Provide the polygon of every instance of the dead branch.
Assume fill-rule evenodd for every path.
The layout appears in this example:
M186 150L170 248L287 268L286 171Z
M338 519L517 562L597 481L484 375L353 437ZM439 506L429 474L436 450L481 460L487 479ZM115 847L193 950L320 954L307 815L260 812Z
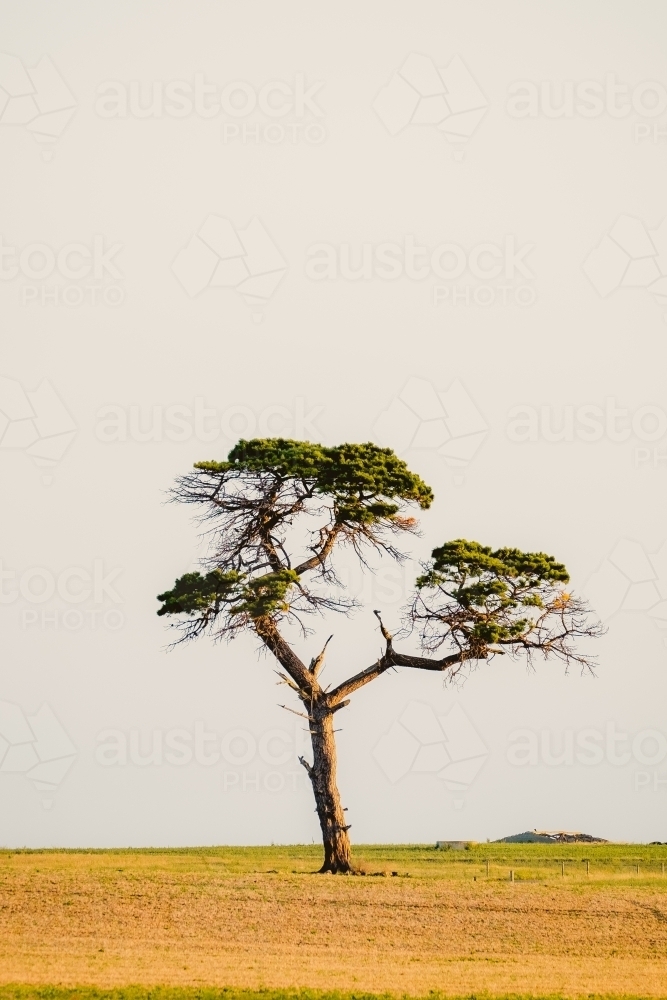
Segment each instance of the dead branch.
M330 635L326 641L322 650L317 656L311 659L309 668L314 677L317 677L323 666L328 645L334 635Z
M310 722L314 721L311 716L293 709L285 705L278 705L282 708L305 719Z
M373 611L379 622L381 632L387 644L388 650L391 646L393 638L391 634L387 631L382 621L380 613L377 609Z
M303 756L299 756L298 760L306 770L311 779L313 774L313 769L311 765L307 762Z
M300 694L301 693L299 687L286 675L280 671L274 671L281 679L281 683L287 684L291 689Z

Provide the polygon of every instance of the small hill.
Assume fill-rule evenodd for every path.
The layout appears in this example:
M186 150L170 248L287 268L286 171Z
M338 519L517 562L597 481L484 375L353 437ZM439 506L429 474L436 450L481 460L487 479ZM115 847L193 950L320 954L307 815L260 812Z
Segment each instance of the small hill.
M579 832L563 831L543 831L533 830L505 837L495 842L498 843L542 843L546 844L563 843L607 843L607 841L601 838Z

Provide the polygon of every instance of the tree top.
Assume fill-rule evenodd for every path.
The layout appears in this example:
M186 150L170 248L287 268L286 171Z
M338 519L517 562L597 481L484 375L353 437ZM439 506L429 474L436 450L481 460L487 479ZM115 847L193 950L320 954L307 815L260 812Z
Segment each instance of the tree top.
M278 619L319 610L347 611L357 604L353 599L323 590L322 583L340 587L332 560L335 548L349 544L364 566L368 550L400 560L405 556L391 543L394 536L417 531L417 522L408 509L412 504L426 510L434 500L432 491L392 450L369 443L330 446L280 438L240 440L225 460L196 462L193 471L179 479L171 498L200 506L199 519L212 525L206 533L212 553L205 562L210 573L189 573L177 580L173 588L160 595L160 615L188 615L183 631L188 638L212 627L217 635L228 635L261 619Z
M415 502L423 509L429 508L433 500L432 490L389 448L381 448L370 442L359 444L350 443L329 447L314 443L280 438L240 440L230 452L226 462L208 461L195 463L195 469L223 479L241 473L270 473L282 480L300 480L317 494L338 497L381 497Z

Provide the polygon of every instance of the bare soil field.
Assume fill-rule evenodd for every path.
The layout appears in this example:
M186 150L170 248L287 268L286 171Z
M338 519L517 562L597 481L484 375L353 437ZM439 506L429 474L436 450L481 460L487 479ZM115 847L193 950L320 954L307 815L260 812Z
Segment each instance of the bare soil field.
M667 847L484 844L467 851L437 851L432 847L357 847L354 857L367 876L317 876L318 847L216 848L164 851L0 852L0 984L113 987L135 984L181 987L295 988L422 995L432 991L446 995L601 995L667 997Z

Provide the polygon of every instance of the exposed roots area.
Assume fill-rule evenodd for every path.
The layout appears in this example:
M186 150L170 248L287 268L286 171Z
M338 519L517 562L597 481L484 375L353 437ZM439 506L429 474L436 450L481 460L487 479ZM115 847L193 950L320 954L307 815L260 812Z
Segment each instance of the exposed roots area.
M345 863L326 863L326 861L316 873L317 874L333 874L356 875L363 875L366 873L361 870L354 867L353 865Z
M399 876L399 871L369 871L363 868L356 866L351 863L340 863L336 865L325 863L322 867L312 874L333 874L364 877L384 877L391 876L395 877Z

